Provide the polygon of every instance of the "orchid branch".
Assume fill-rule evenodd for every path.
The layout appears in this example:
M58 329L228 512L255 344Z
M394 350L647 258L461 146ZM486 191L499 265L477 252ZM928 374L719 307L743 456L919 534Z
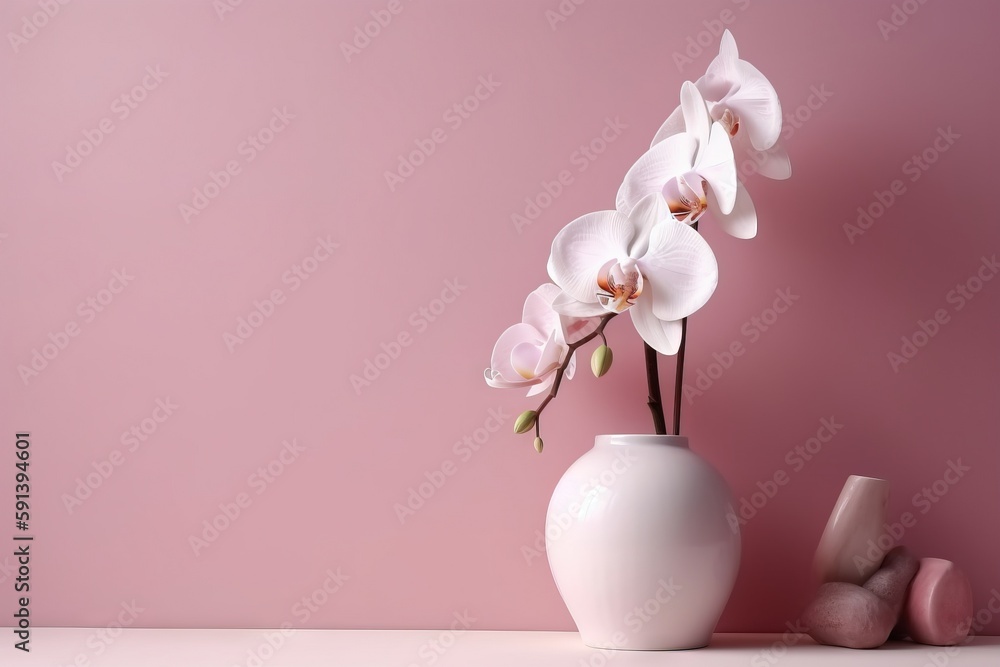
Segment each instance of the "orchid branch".
M570 363L577 348L582 346L599 336L604 339L603 331L609 321L617 315L617 313L610 313L601 317L601 321L594 331L577 341L568 345L568 352L565 359L561 365L556 371L553 384L547 396L535 411L535 421L536 437L539 433L538 419L545 408L557 394L564 374Z
M645 360L648 390L648 397L647 404L652 414L655 433L659 435L666 435L666 429L665 418L662 404L660 384L658 369L658 352L647 343L644 343Z
M680 435L681 402L683 391L683 378L687 336L687 328L688 318L686 317L681 320L681 342L676 357L675 375L673 421L673 435ZM698 231L698 223L696 220L692 225L693 230Z
M683 378L685 354L687 335L687 328L688 318L684 317L681 322L682 332L682 338L676 358L673 416L673 435L680 435L681 400L683 391Z

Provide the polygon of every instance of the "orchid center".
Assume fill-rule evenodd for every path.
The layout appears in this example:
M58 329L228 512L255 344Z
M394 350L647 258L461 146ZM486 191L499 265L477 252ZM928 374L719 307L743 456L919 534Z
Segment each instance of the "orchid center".
M697 174L689 173L669 180L663 189L663 194L671 213L676 220L689 224L696 222L708 206L706 191L707 182Z
M542 350L541 345L537 342L522 342L514 347L511 352L511 364L515 371L523 378L530 381L536 377L536 370L542 354Z
M732 110L727 108L718 120L723 127L731 137L735 137L739 131L740 127L740 119Z
M597 282L599 289L597 295L600 305L608 312L620 313L626 310L634 304L636 299L641 293L643 285L643 278L634 260L628 260L624 262L613 260L603 266L599 273Z

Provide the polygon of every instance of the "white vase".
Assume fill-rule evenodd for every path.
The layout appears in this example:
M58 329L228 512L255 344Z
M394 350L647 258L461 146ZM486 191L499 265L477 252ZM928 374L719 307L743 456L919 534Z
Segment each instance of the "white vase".
M572 464L555 487L546 518L546 551L555 583L581 634L584 643L595 648L645 650L700 648L707 645L734 585L740 558L739 524L728 485L711 466L688 448L687 437L654 435L605 435L596 437L595 446Z

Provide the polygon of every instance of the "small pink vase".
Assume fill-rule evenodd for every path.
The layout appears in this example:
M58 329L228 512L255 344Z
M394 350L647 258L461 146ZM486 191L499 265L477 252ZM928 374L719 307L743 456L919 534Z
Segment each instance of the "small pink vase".
M861 585L879 568L883 557L894 545L883 533L886 524L889 495L889 483L883 479L852 475L847 480L833 509L816 551L813 567L822 582L845 582Z
M687 437L650 435L606 435L597 437L595 446L572 464L556 486L548 510L545 533L547 555L555 583L580 632L584 643L594 648L656 650L706 647L735 583L740 557L740 532L730 489L716 470L688 448Z

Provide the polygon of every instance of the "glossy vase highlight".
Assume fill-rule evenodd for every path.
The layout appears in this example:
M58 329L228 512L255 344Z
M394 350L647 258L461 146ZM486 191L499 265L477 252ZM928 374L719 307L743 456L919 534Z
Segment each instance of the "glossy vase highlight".
M598 435L594 446L567 470L553 492L546 520L546 551L555 583L586 644L598 648L649 650L698 648L707 645L735 583L740 554L739 525L729 487L715 469L688 448L687 437L654 435Z

